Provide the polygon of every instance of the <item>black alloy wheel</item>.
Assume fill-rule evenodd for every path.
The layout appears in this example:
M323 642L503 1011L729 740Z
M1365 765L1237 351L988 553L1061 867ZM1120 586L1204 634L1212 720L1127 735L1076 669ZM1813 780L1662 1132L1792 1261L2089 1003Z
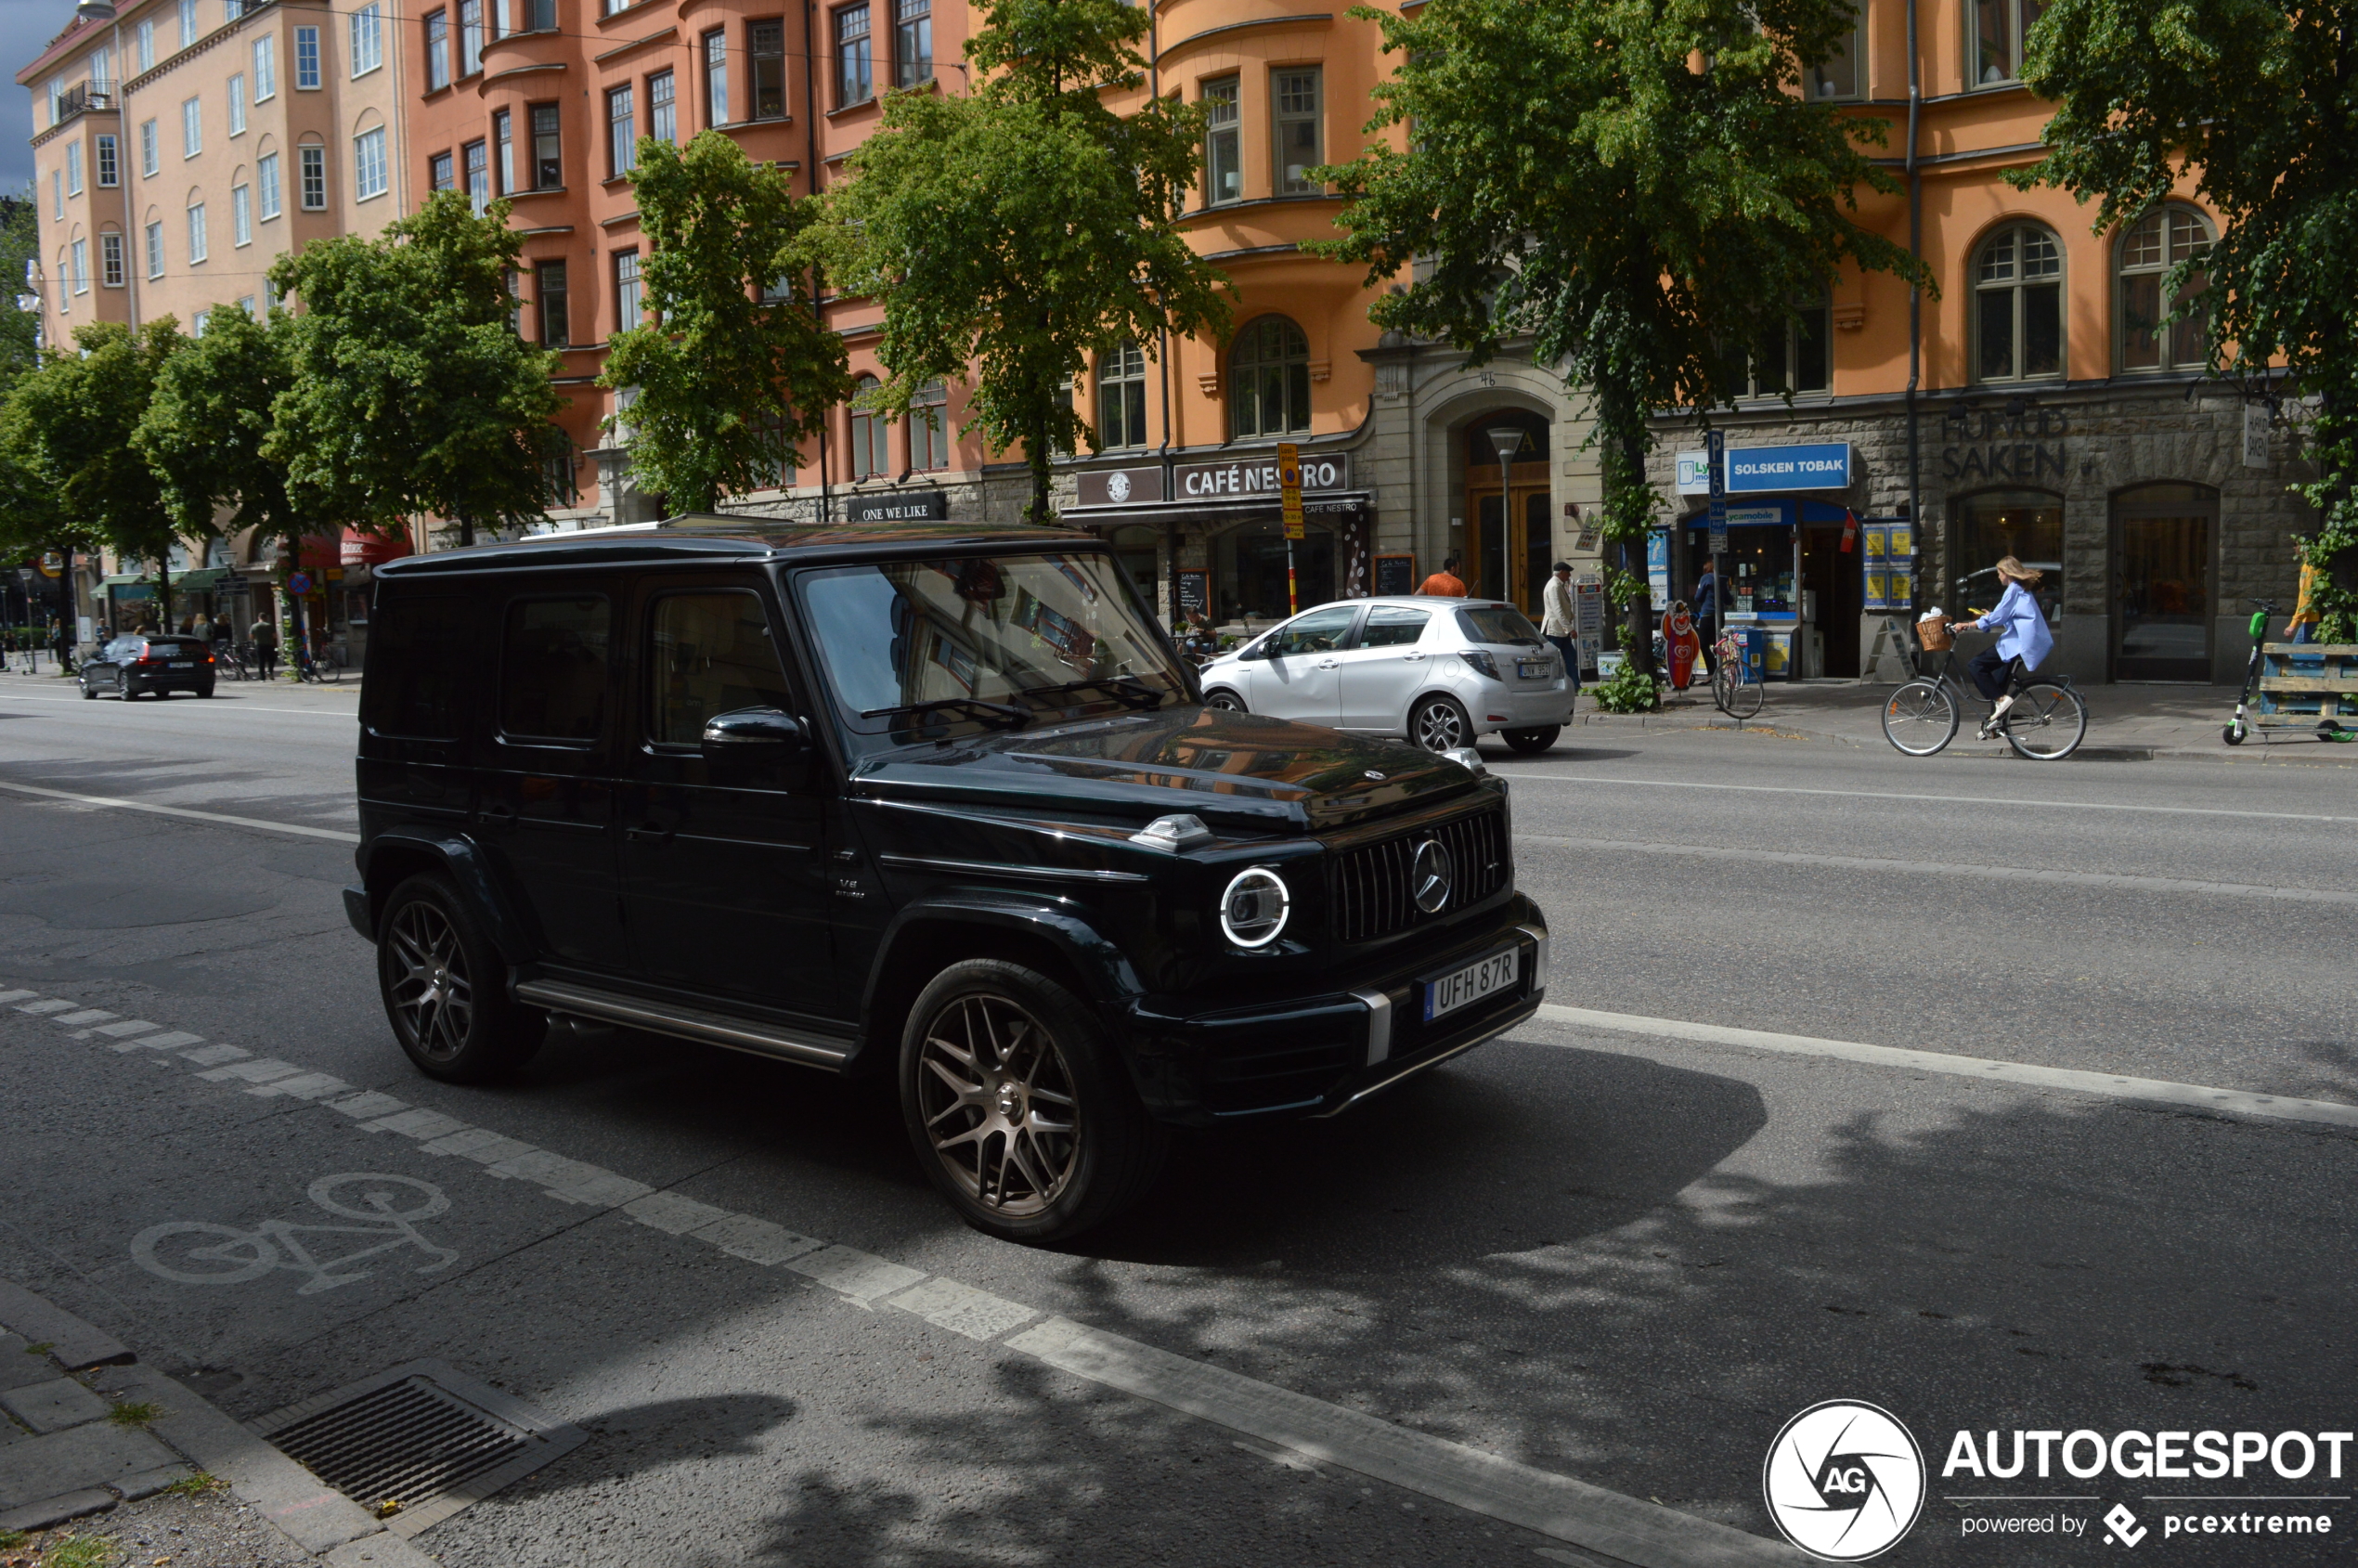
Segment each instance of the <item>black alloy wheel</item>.
M423 874L401 883L385 904L379 927L378 965L382 1003L396 1037L415 1066L431 1077L456 1082L482 1082L506 1075L532 1056L547 1032L546 1014L513 1003L507 993L507 965L448 881Z
M904 1119L915 1153L936 1186L971 1226L1006 1240L1035 1243L1060 1239L1092 1228L1134 1202L1153 1182L1168 1147L1168 1134L1148 1117L1110 1043L1086 1006L1067 988L1035 970L1003 960L979 959L952 964L931 981L911 1007L901 1050L900 1086Z
M1561 736L1562 726L1558 725L1500 731L1501 737L1513 751L1521 755L1535 755L1546 752L1553 746Z
M1430 752L1439 754L1472 745L1472 725L1463 708L1452 698L1436 695L1423 699L1410 714L1409 737L1413 744Z

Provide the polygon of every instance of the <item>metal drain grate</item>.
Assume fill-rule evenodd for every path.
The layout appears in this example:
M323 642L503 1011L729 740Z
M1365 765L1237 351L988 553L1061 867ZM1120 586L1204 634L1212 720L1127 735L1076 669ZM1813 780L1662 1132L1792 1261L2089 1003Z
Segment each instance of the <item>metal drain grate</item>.
M419 1361L293 1406L254 1423L255 1430L332 1487L385 1519L387 1529L410 1536L564 1455L586 1439L580 1429L555 1421L508 1395L435 1361Z

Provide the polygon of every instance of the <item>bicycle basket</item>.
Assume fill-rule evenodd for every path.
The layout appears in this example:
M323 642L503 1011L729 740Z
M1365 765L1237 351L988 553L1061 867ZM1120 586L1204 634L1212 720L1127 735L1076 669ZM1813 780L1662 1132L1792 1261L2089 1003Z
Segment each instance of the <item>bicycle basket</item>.
M1916 631L1922 650L1930 653L1946 652L1953 646L1953 638L1950 628L1951 623L1946 616L1929 616L1916 623Z

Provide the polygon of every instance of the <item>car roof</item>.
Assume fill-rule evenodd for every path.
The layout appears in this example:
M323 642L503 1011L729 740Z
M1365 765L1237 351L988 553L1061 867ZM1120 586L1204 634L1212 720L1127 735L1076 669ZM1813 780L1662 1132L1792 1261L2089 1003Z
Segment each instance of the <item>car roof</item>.
M1445 607L1517 609L1510 602L1434 595L1398 595L1332 601L1302 612L1307 614L1341 605L1356 608L1362 605L1380 607L1406 607L1431 610Z
M480 545L400 558L374 567L375 576L391 578L524 570L561 566L745 563L824 564L878 559L913 558L989 549L1033 551L1102 548L1097 537L1065 528L988 525L959 522L799 525L779 520L688 513L655 525L545 534L512 543Z

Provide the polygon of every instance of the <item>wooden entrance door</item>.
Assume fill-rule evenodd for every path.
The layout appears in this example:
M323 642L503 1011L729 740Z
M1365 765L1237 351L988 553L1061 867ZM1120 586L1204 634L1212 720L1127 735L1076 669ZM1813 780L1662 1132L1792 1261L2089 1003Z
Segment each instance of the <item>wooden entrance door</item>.
M1548 466L1544 461L1513 465L1509 485L1502 492L1493 469L1487 485L1469 484L1466 577L1470 595L1511 601L1536 621L1542 614L1541 599L1553 556Z

